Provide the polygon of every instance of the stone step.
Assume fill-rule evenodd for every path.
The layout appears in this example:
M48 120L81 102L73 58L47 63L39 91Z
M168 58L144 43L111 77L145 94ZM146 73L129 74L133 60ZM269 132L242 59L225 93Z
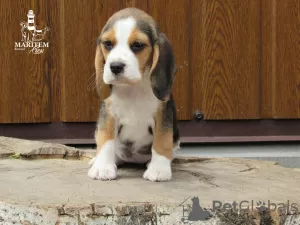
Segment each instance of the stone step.
M160 225L171 224L185 224L244 225L260 224L269 225L274 224L295 225L300 224L299 212L300 208L300 170L282 167L275 162L238 159L219 158L211 159L189 158L178 158L173 161L173 179L169 182L151 182L143 179L142 175L146 168L144 165L128 165L118 168L118 176L116 180L110 181L104 181L92 180L87 177L88 165L86 159L90 159L95 154L94 150L86 151L62 145L3 137L0 138L0 224L52 225L77 224L82 225L95 224L99 225L110 224L156 224ZM276 204L277 210L273 210Z

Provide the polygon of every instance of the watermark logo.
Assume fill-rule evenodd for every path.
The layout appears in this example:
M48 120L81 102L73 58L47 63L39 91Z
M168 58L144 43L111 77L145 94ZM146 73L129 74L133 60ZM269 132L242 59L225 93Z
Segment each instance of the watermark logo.
M44 40L46 33L50 31L50 28L46 26L42 29L37 29L37 27L35 21L35 15L33 11L34 10L29 10L27 16L27 21L23 21L20 23L21 29L21 37L22 37L20 42L15 42L15 50L24 50L29 49L29 52L33 54L40 54L44 52L44 49L49 47L49 42L45 42L41 41Z
M189 197L180 204L179 206L181 206L183 211L182 212L182 216L181 221L184 223L186 223L198 221L203 221L208 220L211 216L209 212L204 209L200 206L200 201L198 197L189 198L191 197ZM187 200L191 200L192 204L192 207L188 207L190 206L188 205L183 204L187 202Z
M179 205L182 209L182 213L181 222L184 224L193 224L197 221L203 221L208 220L214 216L218 212L235 212L241 215L246 215L251 212L256 211L260 213L273 211L277 212L281 215L299 214L299 206L295 203L293 203L288 200L282 203L275 203L270 200L266 201L257 201L251 200L249 201L245 200L241 201L225 202L214 200L212 202L210 207L209 205L209 211L201 206L200 202L199 197L188 197Z
M278 203L274 203L270 200L266 201L260 201L256 202L256 205L254 200L249 201L245 200L238 202L236 201L224 203L220 201L219 201L214 200L212 204L212 211L221 210L225 211L230 210L242 212L247 212L257 210L258 212L262 212L267 210L271 211L275 211L279 212L284 215L291 214L298 214L299 211L297 203L293 203L288 200L286 202Z

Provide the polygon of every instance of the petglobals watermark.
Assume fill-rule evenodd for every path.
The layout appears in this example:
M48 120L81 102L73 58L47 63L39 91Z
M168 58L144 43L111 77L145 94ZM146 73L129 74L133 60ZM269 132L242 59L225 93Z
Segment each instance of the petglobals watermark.
M275 203L270 200L266 201L256 201L252 200L248 201L249 200L227 202L223 202L218 200L214 200L209 204L207 208L202 207L199 197L193 196L195 197L190 196L177 206L182 207L182 215L180 221L186 224L192 224L196 221L204 221L208 220L213 217L215 213L220 212L235 212L241 215L246 215L254 211L257 211L261 213L266 212L270 212L274 211L281 215L293 215L291 214L297 215L300 211L300 207L299 205L288 200L285 202L279 203Z
M20 42L15 42L14 45L15 50L24 50L28 49L30 53L35 54L40 54L44 52L44 49L49 47L49 42L45 42L43 41L46 35L46 33L50 31L50 28L46 26L42 29L37 29L37 27L35 21L35 15L33 11L34 10L29 10L27 16L27 21L23 21L20 23L21 29L21 37L22 37Z
M255 201L253 200L249 201L245 200L237 202L238 201L228 202L223 202L215 200L212 203L212 210L213 212L218 210L229 211L233 211L246 212L253 211L258 210L256 211L262 212L266 210L272 211L276 211L286 215L289 214L298 214L300 208L299 207L296 203L293 203L288 200L285 202L279 203L275 203L270 200L264 201Z

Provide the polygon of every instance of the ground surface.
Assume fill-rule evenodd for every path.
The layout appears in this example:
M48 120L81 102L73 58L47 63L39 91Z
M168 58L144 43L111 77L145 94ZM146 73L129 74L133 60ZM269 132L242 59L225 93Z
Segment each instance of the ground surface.
M246 224L263 224L267 225L276 224L300 224L300 220L294 208L300 209L300 169L285 168L278 165L274 162L270 162L240 159L176 159L173 164L173 181L157 183L144 180L142 176L146 167L129 165L118 169L118 179L114 181L102 181L92 180L87 177L88 166L87 161L94 155L93 151L82 151L67 146L0 137L0 191L0 224L32 224L176 224L182 224L182 218L188 225L188 217L195 209L199 214L199 205L208 210L212 218L205 221L199 221L192 224ZM242 206L250 206L253 199L254 209L249 212L252 217L242 217L223 208L219 212L213 211L213 201L219 201L216 204L229 207L234 202L249 201ZM279 215L278 211L256 210L257 202L265 203L268 208L268 200L278 206L280 203L289 204L291 215ZM195 204L194 196L198 198L200 202ZM294 202L294 207L291 211L291 206Z

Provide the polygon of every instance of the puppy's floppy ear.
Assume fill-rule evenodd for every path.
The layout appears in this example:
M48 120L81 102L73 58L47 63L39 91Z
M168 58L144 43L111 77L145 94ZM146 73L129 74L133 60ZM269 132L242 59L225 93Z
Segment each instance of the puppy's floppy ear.
M105 100L110 94L110 86L104 83L103 78L104 69L105 59L102 51L101 46L98 42L97 44L95 60L96 79L96 89L101 101Z
M163 101L167 99L170 95L173 82L177 70L175 63L175 58L171 44L164 33L159 33L158 38L154 45L152 65L150 71L150 77L152 88L154 94L159 100Z

